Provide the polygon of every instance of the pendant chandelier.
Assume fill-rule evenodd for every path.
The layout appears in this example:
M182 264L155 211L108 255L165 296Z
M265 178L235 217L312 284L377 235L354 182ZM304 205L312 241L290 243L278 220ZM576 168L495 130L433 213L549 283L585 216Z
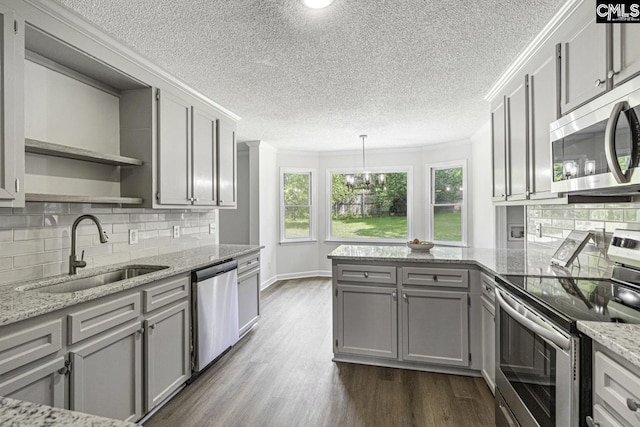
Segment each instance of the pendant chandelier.
M373 183L372 180L371 173L366 170L365 153L365 140L367 137L367 135L360 135L362 142L362 176L360 180L357 180L355 174L347 174L345 177L345 186L351 190L358 189L365 189L374 188L376 185L380 187L384 187L386 182L386 178L383 173L377 174L377 183Z

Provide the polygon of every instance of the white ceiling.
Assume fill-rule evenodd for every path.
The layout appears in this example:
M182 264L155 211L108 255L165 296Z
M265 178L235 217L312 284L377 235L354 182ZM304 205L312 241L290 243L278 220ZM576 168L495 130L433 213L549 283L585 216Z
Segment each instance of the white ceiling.
M564 0L449 1L423 0L336 0L326 9L314 10L303 7L300 0L59 0L214 100L243 118L238 127L238 140L262 140L280 149L325 151L330 150L357 149L361 142L357 135L368 133L367 148L425 145L466 139L488 120L488 107L482 99L492 84L559 8Z

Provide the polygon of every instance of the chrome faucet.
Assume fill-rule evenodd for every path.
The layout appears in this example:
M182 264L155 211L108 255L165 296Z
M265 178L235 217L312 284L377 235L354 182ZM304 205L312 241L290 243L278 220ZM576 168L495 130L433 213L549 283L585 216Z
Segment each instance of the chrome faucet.
M76 254L77 228L80 222L85 219L90 219L97 225L100 241L102 243L106 243L108 240L108 236L104 230L98 218L93 215L86 214L78 217L74 222L71 229L71 252L69 260L69 274L74 276L77 272L77 269L86 267L86 261L84 261L84 249L82 252L81 259L77 261Z

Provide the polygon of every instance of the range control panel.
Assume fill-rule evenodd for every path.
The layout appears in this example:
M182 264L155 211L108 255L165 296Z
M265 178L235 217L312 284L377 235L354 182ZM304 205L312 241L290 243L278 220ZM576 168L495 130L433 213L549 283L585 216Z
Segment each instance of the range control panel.
M635 230L617 229L614 232L607 254L609 258L619 263L640 268L640 230Z

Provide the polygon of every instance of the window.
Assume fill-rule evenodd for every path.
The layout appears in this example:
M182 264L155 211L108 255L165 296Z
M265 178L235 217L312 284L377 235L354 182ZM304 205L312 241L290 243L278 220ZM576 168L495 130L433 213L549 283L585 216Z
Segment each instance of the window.
M354 174L355 188L351 189L346 186L346 178L350 171L327 171L328 183L328 192L331 194L328 219L328 236L330 240L395 242L407 240L411 230L410 214L411 174L411 168L379 168L370 171L372 185L368 188L363 185L362 174ZM384 185L380 185L379 174L384 174Z
M466 244L466 162L460 162L427 166L430 193L429 198L429 211L430 239L439 243L461 246Z
M308 170L292 169L281 169L281 198L282 202L281 209L281 242L309 241L314 239L312 203L313 199L312 194L312 171Z

